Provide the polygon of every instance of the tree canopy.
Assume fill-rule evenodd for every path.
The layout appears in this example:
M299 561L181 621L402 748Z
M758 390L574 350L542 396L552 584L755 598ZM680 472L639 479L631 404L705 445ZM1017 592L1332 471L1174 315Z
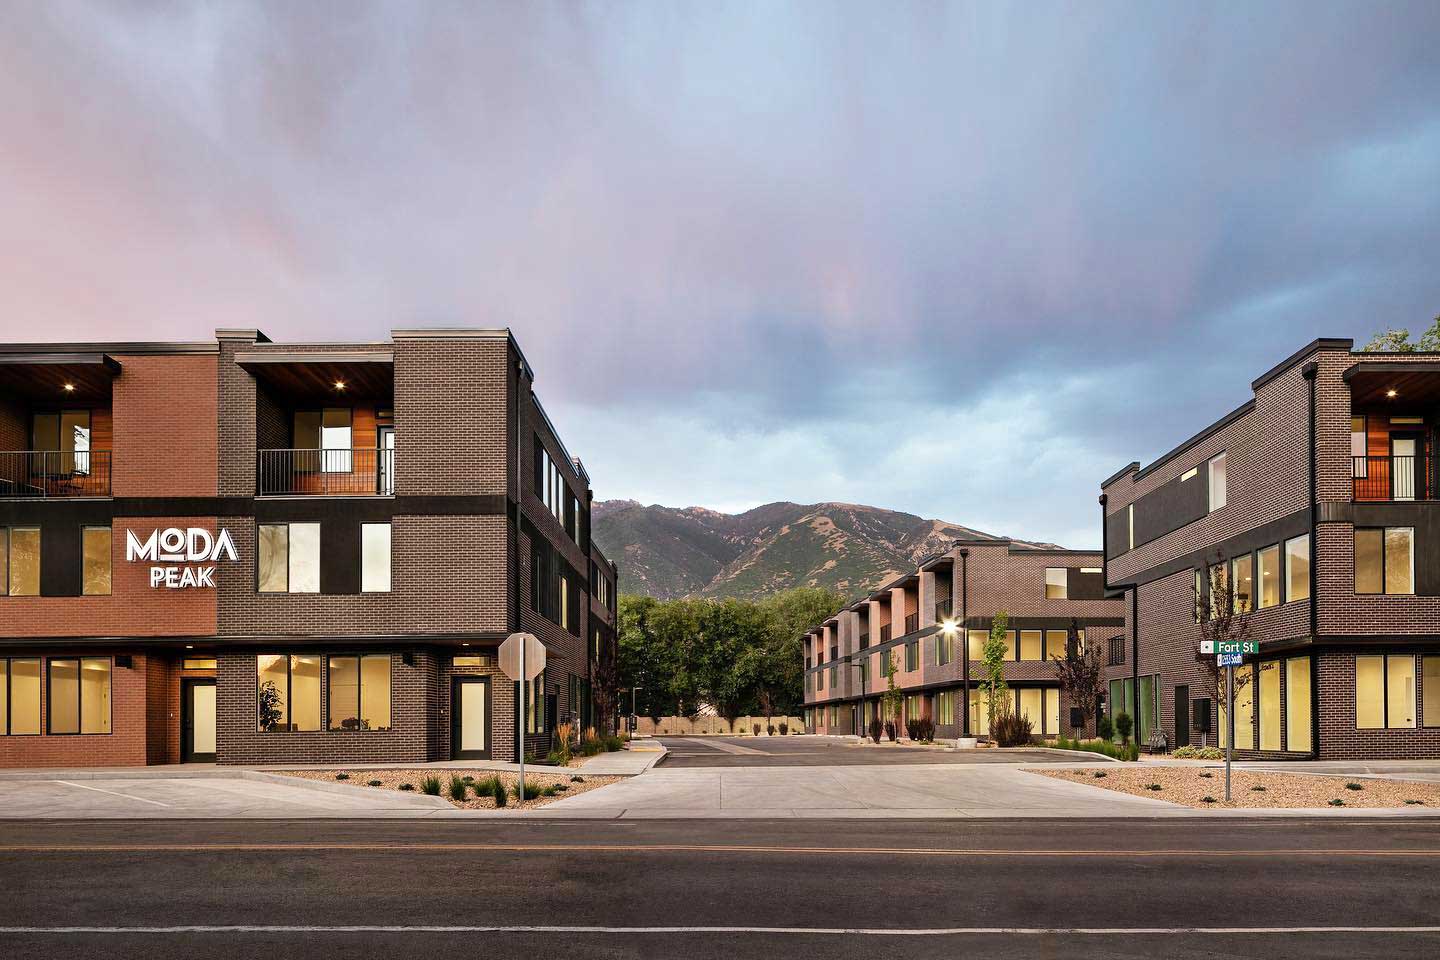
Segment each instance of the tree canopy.
M840 594L816 588L796 588L756 601L733 599L681 599L661 601L645 596L621 595L618 620L619 686L624 690L636 685L636 711L653 718L669 715L693 716L705 705L729 721L746 714L791 714L803 707L803 632L837 612L847 602ZM629 709L628 697L622 694L621 710Z
M1437 316L1429 328L1423 331L1413 342L1410 338L1410 331L1404 328L1391 329L1375 334L1369 342L1362 348L1364 352L1408 353L1421 352L1440 352L1440 316Z

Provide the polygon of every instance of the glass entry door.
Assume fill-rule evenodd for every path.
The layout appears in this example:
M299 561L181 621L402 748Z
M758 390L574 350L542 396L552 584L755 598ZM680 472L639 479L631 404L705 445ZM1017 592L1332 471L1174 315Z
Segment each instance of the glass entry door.
M183 679L181 691L183 720L182 739L182 762L214 762L216 753L216 689L214 680L204 679Z
M451 751L453 759L489 759L491 754L490 745L490 685L488 677L454 677L452 683L452 734Z
M1392 500L1416 500L1418 491L1424 491L1423 476L1424 462L1420 455L1422 444L1422 436L1418 434L1392 433L1391 438L1392 493Z

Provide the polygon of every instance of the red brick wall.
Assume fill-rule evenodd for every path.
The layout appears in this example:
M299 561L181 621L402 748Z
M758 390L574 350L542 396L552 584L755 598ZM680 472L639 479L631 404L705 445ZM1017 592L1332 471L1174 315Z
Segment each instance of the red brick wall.
M112 718L110 734L73 735L0 736L0 767L128 766L146 764L149 756L147 741L147 699L151 661L145 654L132 654L132 668L112 666ZM51 657L111 655L109 651L59 646L34 655L42 656L42 730L48 729L49 700L48 661Z
M121 364L121 372L113 381L113 441L112 489L115 496L214 496L217 489L217 361L213 355L137 355L115 357Z

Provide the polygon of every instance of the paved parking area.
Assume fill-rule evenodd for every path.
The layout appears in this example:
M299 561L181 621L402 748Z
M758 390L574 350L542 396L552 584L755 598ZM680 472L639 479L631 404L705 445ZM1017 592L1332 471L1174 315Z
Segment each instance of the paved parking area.
M335 785L334 789L321 789L280 779L257 779L240 776L99 778L57 776L28 779L0 779L0 819L252 818L367 817L413 817L447 813L449 805L434 798Z
M1042 749L1003 751L990 749L950 750L898 745L862 746L841 738L814 736L784 737L658 737L668 752L661 765L666 768L787 767L898 765L995 764L1075 762L1075 755Z

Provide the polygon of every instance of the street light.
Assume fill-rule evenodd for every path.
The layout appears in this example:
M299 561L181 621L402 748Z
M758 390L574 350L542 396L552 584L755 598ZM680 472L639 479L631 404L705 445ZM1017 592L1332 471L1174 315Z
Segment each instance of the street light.
M863 728L863 712L865 696L866 661L868 657L859 661L851 661L851 666L859 670L860 685L859 698L856 710L856 732L862 741L865 739L866 734Z

